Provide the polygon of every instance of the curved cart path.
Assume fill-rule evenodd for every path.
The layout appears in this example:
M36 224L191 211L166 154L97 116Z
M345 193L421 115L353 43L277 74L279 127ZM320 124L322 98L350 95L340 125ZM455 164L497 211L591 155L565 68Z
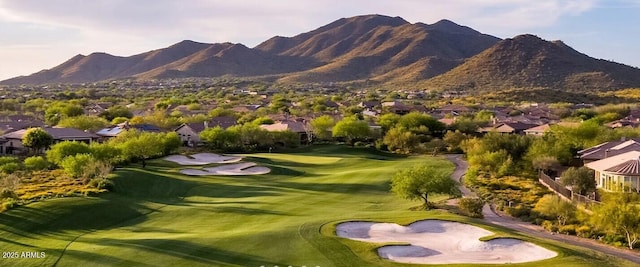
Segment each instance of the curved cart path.
M496 211L488 204L483 207L483 215L486 222L501 226L527 234L535 237L553 240L598 251L609 255L621 258L640 264L640 253L626 249L618 248L603 244L591 239L582 238L574 236L559 234L554 234L546 231L540 226L521 221L507 215L502 214ZM454 163L456 166L451 178L459 183L466 172L468 168L468 163L462 159L462 155L447 155L447 159ZM460 189L464 196L477 196L460 182Z

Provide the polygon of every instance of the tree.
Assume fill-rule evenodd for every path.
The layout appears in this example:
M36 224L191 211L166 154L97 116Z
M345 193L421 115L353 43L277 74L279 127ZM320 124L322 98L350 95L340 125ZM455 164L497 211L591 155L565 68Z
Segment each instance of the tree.
M369 137L370 133L370 129L368 123L364 121L359 120L349 117L347 117L340 121L333 127L332 137L344 137L349 144L353 146L356 139L363 139Z
M65 172L69 175L74 178L92 178L93 174L91 168L87 168L91 165L96 161L91 155L87 154L75 154L77 155L68 156L63 159L60 163L60 165Z
M163 155L168 155L175 152L179 149L182 144L181 140L177 133L175 132L167 132L161 136L163 149Z
M73 128L83 130L87 130L96 131L103 128L109 124L109 122L101 117L86 116L82 116L68 117L63 118L58 122L57 126L62 127Z
M150 158L163 155L165 152L165 135L160 133L156 133L142 132L125 140L120 146L120 148L126 159L132 159L141 160L143 168L146 166L146 160Z
M542 171L546 171L553 170L560 166L559 162L555 157L551 156L539 156L533 159L532 160L532 166L536 169Z
M444 135L443 140L448 146L449 147L449 151L461 153L461 145L463 141L468 139L468 136L458 130L454 131L449 131Z
M428 198L429 194L440 194L459 195L460 193L456 182L449 177L450 173L446 170L440 169L425 165L418 165L411 168L399 171L392 177L391 191L401 197L412 200L419 199L423 200L425 207L429 208L429 203Z
M434 118L429 115L423 114L416 112L412 112L402 116L398 121L397 125L401 126L417 134L432 135L441 137L446 129L446 125Z
M22 141L24 146L32 149L35 153L39 153L43 149L49 147L53 142L53 137L42 128L31 128L26 131Z
M56 125L62 118L69 117L79 116L85 114L82 106L78 104L74 104L69 102L55 102L48 107L45 111L45 122L49 125Z
M65 141L56 144L52 146L46 153L47 159L48 161L57 165L60 165L64 158L69 156L73 156L77 154L90 154L90 148L86 143L69 141Z
M385 133L395 126L398 122L400 120L401 116L394 113L388 113L381 116L377 119L377 124L381 126L384 133Z
M122 106L111 106L113 107L109 107L106 111L102 112L99 116L107 120L107 121L111 121L115 118L120 117L132 118L133 117L133 113L129 110L129 108Z
M89 149L90 153L96 160L105 162L110 164L114 164L118 163L121 159L122 151L116 146L110 143L94 143L89 144Z
M576 209L572 204L566 201L562 200L559 196L555 195L548 194L539 199L535 205L533 210L546 217L553 218L557 220L559 226L563 226L571 219L575 217Z
M29 170L43 170L48 168L49 166L49 162L48 162L41 156L33 156L31 157L25 158L23 163L25 167Z
M387 147L389 151L393 151L399 153L403 153L408 154L412 152L415 152L415 148L418 147L419 142L419 138L413 133L401 127L393 127L387 132L383 138L383 142Z
M573 167L569 167L561 176L560 181L562 185L567 186L571 186L573 191L579 193L577 194L586 195L595 191L596 189L596 183L594 173L594 171L588 168L584 167L578 167L580 168Z
M310 122L312 130L313 135L319 139L322 140L327 140L331 138L331 128L335 125L335 121L332 117L327 115L324 115L314 119Z
M624 235L626 239L629 249L633 249L634 245L637 243L640 236L640 206L633 201L633 194L621 193L611 193L605 197L603 203L592 208L593 214L590 218L593 224L600 229L610 233Z
M199 136L201 140L207 144L210 148L215 149L221 149L223 150L230 147L234 146L239 141L239 136L232 131L227 131L220 127L221 126L217 126L212 128L208 128L202 131Z

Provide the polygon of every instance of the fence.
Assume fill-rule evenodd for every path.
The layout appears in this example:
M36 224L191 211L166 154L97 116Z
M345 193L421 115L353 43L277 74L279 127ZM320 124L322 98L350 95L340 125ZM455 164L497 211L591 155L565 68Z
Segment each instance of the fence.
M547 175L540 171L539 181L553 191L565 199L565 200L578 202L587 206L594 204L601 204L598 201L591 199L586 196L574 193L569 189L565 187Z

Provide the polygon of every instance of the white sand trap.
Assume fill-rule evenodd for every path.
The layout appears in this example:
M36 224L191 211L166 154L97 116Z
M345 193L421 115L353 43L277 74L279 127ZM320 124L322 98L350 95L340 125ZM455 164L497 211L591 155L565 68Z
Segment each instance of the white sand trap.
M194 176L203 175L257 175L266 174L271 171L268 167L256 166L258 164L251 162L243 162L245 163L232 164L219 166L200 169L184 169L180 171L181 173Z
M177 163L181 165L203 165L215 163L235 163L243 159L240 157L224 156L211 153L200 153L198 154L194 154L189 157L182 155L171 155L164 158L165 160L170 161Z
M490 231L471 225L455 222L435 220L422 220L405 227L397 224L385 223L357 222L348 222L337 225L336 231L338 236L366 242L394 243L406 243L411 245L391 245L378 248L378 254L383 258L402 263L435 264L456 264L473 263L490 264L519 263L537 261L556 257L557 253L528 242L510 238L499 238L484 242L479 240L482 237L493 235Z

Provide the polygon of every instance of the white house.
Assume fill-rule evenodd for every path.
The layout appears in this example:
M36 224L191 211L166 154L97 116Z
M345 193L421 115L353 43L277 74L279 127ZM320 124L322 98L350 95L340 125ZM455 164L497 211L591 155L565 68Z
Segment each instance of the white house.
M587 163L585 167L595 170L595 176L597 187L609 191L619 191L626 190L640 192L640 151L631 151L626 153L604 158L599 160Z

